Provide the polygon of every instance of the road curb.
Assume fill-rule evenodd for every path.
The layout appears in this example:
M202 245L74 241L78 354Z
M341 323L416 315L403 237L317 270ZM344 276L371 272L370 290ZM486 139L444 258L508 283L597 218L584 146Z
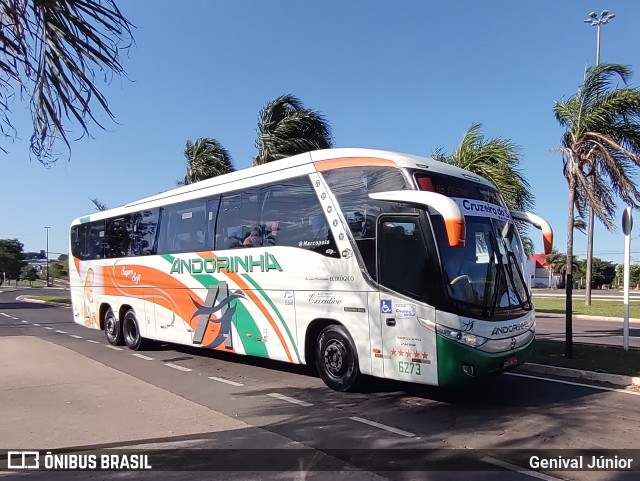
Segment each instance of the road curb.
M623 387L636 386L640 386L640 377L634 377L630 376L581 370L531 363L526 363L517 369L518 372L540 374L547 374L576 379L606 383Z
M73 305L69 303L60 303L50 302L38 299L34 299L28 296L24 295L16 297L16 300L24 302L43 304L51 306L66 307L70 307Z
M625 319L618 317L599 316L581 315L573 315L573 320L588 320L613 322L617 322L622 323ZM536 310L536 317L538 318L545 317L560 318L564 318L567 316L563 313L552 313L541 311ZM640 318L630 318L629 321L635 323L640 323Z

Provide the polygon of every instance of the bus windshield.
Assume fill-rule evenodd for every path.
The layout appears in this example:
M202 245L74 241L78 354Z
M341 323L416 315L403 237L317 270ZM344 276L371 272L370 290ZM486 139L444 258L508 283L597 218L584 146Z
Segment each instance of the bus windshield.
M465 247L451 247L448 242L443 218L434 212L430 214L440 257L447 294L464 311L487 318L512 312L532 309L530 298L523 272L525 253L515 225L498 192L474 182L438 176L430 175L426 183L427 177L418 178L418 183L422 190L430 190L450 196L460 207L465 216L466 230Z

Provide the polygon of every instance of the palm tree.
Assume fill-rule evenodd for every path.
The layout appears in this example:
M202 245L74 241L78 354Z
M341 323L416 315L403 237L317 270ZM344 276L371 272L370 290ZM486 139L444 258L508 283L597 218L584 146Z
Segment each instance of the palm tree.
M330 126L320 112L305 108L301 101L290 93L279 97L265 105L259 114L257 137L255 144L258 151L253 163L258 165L294 155L314 150L330 148L333 144Z
M561 276L563 286L566 281L567 263L567 256L563 253L559 252L556 248L553 248L551 253L545 257L546 262L551 265L551 269L553 273ZM572 260L572 265L574 273L575 272L579 271L581 267L581 262L578 258L574 256Z
M0 0L0 17L2 21L0 68L0 134L13 138L17 133L9 117L9 105L16 96L16 90L29 96L33 126L30 148L33 154L45 165L55 161L54 144L60 139L69 149L68 130L63 124L64 120L77 122L84 134L89 135L89 124L93 123L103 128L92 107L97 106L112 119L114 118L106 99L96 85L96 78L104 78L108 83L111 74L125 75L119 59L120 51L132 44L132 25L121 13L113 0Z
M484 139L481 123L474 123L467 131L458 147L449 155L445 154L442 148L436 149L432 156L436 159L475 173L491 181L501 193L509 209L525 211L531 210L534 204L534 198L528 182L519 169L521 161L520 148L508 139L498 138ZM530 237L524 233L522 239L526 254L531 255L534 251L534 245ZM526 232L527 226L518 222L521 233Z
M108 209L107 205L102 202L96 197L97 198L90 198L90 200L94 205L97 211L103 211L108 210Z
M460 144L450 155L446 155L442 148L438 149L431 155L436 159L472 172L485 178L492 182L501 193L507 205L511 209L527 211L533 207L534 199L528 182L519 169L521 160L520 148L509 140L501 138L485 138L482 132L482 125L474 122L464 135Z
M193 142L187 141L184 153L186 158L187 172L183 180L177 181L178 185L186 185L220 175L235 171L229 152L216 140L211 138L201 138Z
M566 130L562 138L562 145L559 149L563 155L563 171L569 187L569 203L567 253L569 259L573 257L573 236L574 206L582 218L589 209L609 230L614 230L615 195L633 207L640 198L640 194L632 178L632 168L640 165L640 91L636 89L615 87L614 82L619 79L626 84L631 75L631 68L616 64L601 64L587 70L584 80L576 94L567 101L557 102L554 108L556 119ZM566 320L566 357L572 357L572 299L571 294L573 271L569 260L567 273ZM588 241L588 251L592 251L592 237ZM591 273L590 265L587 265L587 278Z

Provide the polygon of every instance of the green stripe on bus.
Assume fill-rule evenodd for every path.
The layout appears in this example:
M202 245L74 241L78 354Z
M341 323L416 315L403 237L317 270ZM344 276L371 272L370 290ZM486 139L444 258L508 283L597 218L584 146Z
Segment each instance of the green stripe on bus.
M90 216L84 216L86 217L81 217L79 220L81 224L88 223L90 220Z
M295 352L297 358L299 363L302 363L297 349L296 343L293 338L289 330L287 325L279 311L276 307L273 302L270 298L258 284L247 274L242 274L242 276L246 278L246 280L257 289L265 300L266 300L277 315L280 321L284 327L290 340Z
M236 309L232 322L236 329L240 338L239 341L241 343L246 354L265 358L269 358L267 347L261 340L261 334L255 321L245 306L240 301L234 301ZM204 288L209 289L219 285L219 281L213 276L209 274L192 274L191 277L198 281ZM173 265L175 257L169 254L160 256Z

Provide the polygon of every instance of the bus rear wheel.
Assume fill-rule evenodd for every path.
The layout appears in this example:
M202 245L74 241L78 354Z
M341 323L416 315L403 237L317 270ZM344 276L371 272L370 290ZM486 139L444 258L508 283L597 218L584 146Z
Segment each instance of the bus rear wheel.
M128 310L124 315L122 330L125 344L132 350L139 350L145 345L144 340L141 336L139 327L135 313L133 310Z
M358 364L356 350L346 329L340 325L331 325L324 328L319 335L316 344L316 354L315 356L316 366L321 377L327 386L337 391L348 391L354 388L359 374Z
M104 316L104 323L105 333L109 344L116 346L123 344L123 338L122 327L120 321L114 314L113 310L110 308L108 308Z

